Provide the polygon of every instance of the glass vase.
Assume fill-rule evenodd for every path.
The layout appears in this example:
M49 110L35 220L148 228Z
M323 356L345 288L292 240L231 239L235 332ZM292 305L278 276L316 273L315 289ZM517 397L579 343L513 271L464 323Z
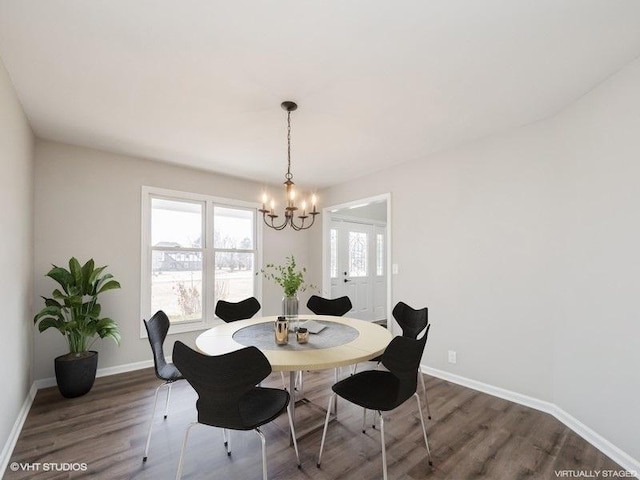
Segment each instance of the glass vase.
M298 329L298 312L299 302L297 296L285 296L282 300L282 314L286 319L289 323L289 327L290 331L296 332Z

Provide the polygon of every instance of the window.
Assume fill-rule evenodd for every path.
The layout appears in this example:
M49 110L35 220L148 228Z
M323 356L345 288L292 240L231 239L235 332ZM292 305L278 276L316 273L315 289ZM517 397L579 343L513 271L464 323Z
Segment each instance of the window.
M368 276L368 236L366 232L349 231L348 244L348 253L349 277L364 277Z
M384 275L384 234L377 233L376 236L376 275L380 276Z
M256 255L254 234L255 230L255 210L242 209L218 206L214 206L214 245L215 259L214 263L215 295L216 301L220 299L235 302L254 296Z
M202 239L204 204L200 202L190 202L151 197L151 216L150 220L151 234L151 279L150 283L151 295L151 304L150 313L162 310L167 314L172 323L202 320L203 243Z
M337 271L338 267L337 262L337 240L338 234L337 229L333 228L330 231L330 278L337 278Z
M251 296L258 296L260 278L254 274L259 263L260 232L256 219L257 204L236 201L148 187L143 187L142 196L143 211L142 260L142 318L148 318L160 308L167 314L172 324L172 333L204 329L220 322L214 317L215 303L219 300L238 301ZM145 326L141 324L141 335L146 336Z

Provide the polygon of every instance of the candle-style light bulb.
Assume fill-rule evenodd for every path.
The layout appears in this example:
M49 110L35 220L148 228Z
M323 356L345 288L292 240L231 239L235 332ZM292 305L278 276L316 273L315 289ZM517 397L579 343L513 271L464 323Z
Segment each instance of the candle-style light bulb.
M302 204L302 212L303 210L302 215L304 216L306 212L306 201L303 201Z
M268 200L268 197L266 193L263 193L262 198L262 209L265 210L265 206Z
M316 210L316 195L314 195L316 194L312 195L312 200L313 212L317 211Z
M272 199L270 203L271 213L272 214L274 213L275 205L275 203L273 199Z

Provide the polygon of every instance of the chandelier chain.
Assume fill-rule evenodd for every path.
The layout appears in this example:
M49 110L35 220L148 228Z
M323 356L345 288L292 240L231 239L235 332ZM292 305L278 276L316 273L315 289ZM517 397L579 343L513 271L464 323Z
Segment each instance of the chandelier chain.
M290 119L291 115L291 111L287 111L287 149L288 167L286 177L287 181L292 179L292 175L290 171L291 167L291 123Z

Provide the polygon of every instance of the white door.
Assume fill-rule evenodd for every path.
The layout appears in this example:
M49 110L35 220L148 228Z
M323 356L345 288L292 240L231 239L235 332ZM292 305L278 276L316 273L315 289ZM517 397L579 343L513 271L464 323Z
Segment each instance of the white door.
M349 296L354 308L347 314L351 317L371 321L386 318L386 273L384 269L385 254L384 235L385 229L374 225L333 219L330 226L330 261L331 295L333 299L345 295Z

